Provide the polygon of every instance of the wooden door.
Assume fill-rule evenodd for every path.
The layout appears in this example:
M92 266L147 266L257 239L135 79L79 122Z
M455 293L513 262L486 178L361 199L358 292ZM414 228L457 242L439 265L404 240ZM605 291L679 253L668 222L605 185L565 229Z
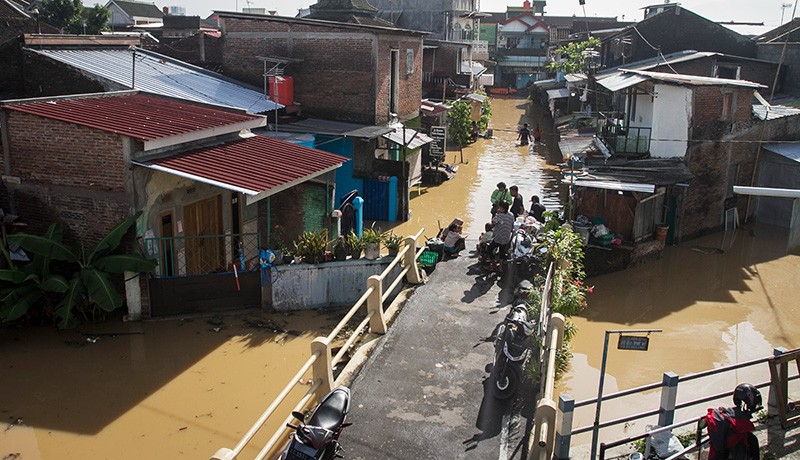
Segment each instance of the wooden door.
M219 271L224 271L226 267L225 259L221 194L217 196L193 203L184 207L185 256L187 275L196 275Z

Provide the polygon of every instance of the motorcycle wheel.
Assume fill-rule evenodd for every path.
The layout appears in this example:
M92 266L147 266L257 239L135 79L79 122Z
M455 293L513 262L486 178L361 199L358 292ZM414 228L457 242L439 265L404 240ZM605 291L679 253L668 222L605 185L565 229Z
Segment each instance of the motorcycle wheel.
M496 375L492 384L493 393L497 399L506 400L515 394L520 384L521 379L520 370L517 366L506 363L504 371Z

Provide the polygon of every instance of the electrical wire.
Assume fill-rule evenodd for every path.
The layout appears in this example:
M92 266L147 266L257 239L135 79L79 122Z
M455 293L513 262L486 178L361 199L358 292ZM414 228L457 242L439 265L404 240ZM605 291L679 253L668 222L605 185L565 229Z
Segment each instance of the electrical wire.
M659 57L660 57L673 73L678 74L678 73L669 63L659 47L654 46L644 37L635 25L634 25L632 30L636 31L640 38L650 47L657 52Z

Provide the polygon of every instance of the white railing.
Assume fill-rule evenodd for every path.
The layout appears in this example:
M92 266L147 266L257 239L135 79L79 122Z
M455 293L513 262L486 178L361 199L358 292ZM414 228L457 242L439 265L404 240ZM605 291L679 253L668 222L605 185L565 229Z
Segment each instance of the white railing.
M309 406L315 396L319 399L331 391L335 384L333 370L344 358L367 325L373 333L385 334L387 329L384 303L390 296L393 291L404 279L410 284L419 284L423 282L416 260L424 250L424 246L418 249L416 242L425 229L421 229L416 235L405 238L403 248L381 274L371 276L367 281L367 290L326 337L318 337L311 343L311 355L275 399L256 421L233 449L221 448L212 456L210 460L235 460L239 456L287 397L289 393L299 385L302 378L310 369L312 373L311 386L293 410L301 411ZM332 355L332 342L362 306L367 303L367 315L359 324L334 357ZM286 424L293 420L290 414L280 425L278 429L254 458L260 460L280 450L279 442L288 440ZM385 290L383 284L395 266L402 263L403 269Z

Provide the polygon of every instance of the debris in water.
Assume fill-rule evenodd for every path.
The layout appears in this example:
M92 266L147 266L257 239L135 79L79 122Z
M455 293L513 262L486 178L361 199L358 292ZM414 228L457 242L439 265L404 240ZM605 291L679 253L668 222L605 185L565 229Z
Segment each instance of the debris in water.
M709 255L720 254L724 253L724 249L719 248L695 246L691 248L694 251Z
M86 342L91 343L93 344L97 342L98 338L99 337L87 337L86 340Z
M211 329L212 331L217 333L220 332L221 328L219 327L215 327Z
M298 383L302 385L310 385L312 384L312 380L310 379L301 379L303 378L299 379Z
M180 431L181 431L185 430L189 427L185 426L184 427L180 427L179 430Z
M4 431L8 431L15 426L20 425L23 423L23 418L21 417L14 418L13 416L9 418L15 419L8 425L8 427Z

